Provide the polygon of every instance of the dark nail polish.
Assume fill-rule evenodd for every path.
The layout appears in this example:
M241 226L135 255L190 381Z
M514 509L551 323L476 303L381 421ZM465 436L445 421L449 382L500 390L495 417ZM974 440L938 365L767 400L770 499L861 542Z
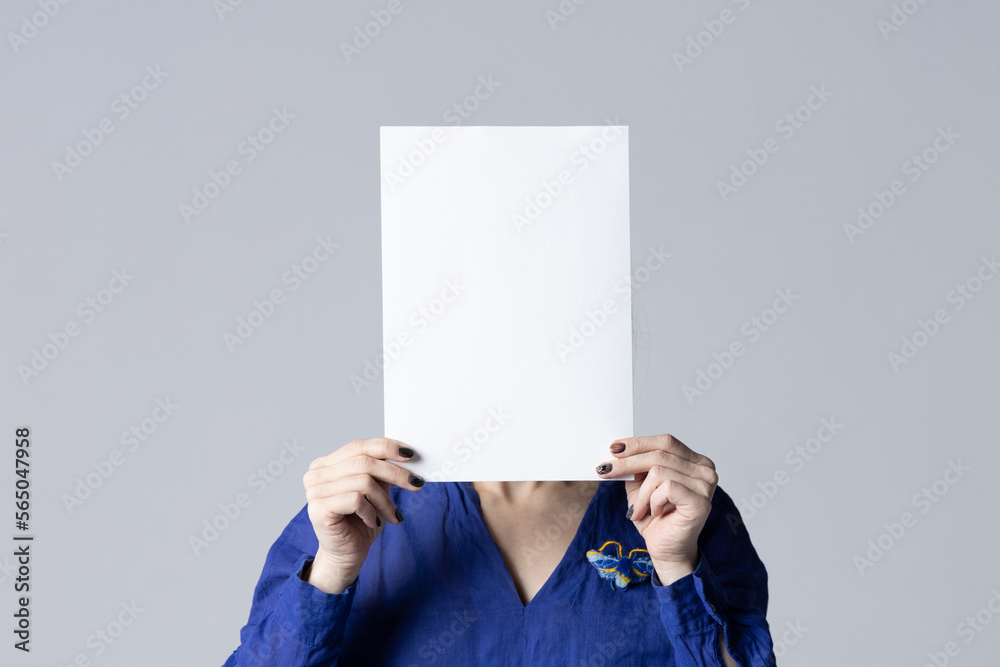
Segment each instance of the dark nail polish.
M408 458L412 458L414 456L414 452L411 448L407 447L402 447L398 447L398 455Z
M403 522L404 518L401 512L396 507L395 511L395 515L397 519L399 522Z
M627 520L631 520L634 510L634 505L630 505L627 510L626 515L625 515Z
M604 463L598 466L597 466L596 470L598 474L604 474L609 473L612 469L612 463Z
M379 527L381 526L381 521L379 517L376 517L376 526Z
M625 450L626 446L624 443L616 442L610 446L611 453L620 454Z
M409 478L409 483L419 488L424 485L424 480L416 475L411 474Z

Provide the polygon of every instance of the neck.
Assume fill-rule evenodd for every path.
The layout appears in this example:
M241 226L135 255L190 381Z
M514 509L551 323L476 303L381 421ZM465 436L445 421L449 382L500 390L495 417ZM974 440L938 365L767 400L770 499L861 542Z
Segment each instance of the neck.
M532 502L541 497L562 496L578 493L584 495L588 493L592 494L600 483L600 479L595 481L529 481L507 482L472 482L473 486L481 497L486 495L493 499L511 503Z

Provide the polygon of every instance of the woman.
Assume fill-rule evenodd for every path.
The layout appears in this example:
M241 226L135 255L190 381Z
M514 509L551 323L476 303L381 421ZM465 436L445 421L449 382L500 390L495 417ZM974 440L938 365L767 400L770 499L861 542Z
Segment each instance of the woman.
M224 665L228 667L350 665L586 665L769 666L775 664L766 616L768 578L731 498L719 488L714 463L670 435L624 438L610 444L610 457L596 467L604 482L443 482L427 484L397 464L415 456L412 448L389 438L358 439L313 462L304 477L307 502L270 549L238 647ZM634 482L613 479L635 472Z

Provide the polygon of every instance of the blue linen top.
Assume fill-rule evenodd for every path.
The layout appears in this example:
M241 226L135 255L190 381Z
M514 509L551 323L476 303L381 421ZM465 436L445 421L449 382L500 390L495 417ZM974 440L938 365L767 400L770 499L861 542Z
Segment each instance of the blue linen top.
M768 601L767 574L730 496L717 486L708 519L698 539L699 559L696 571L664 587L656 574L621 590L602 577L585 555L612 540L621 544L623 555L646 544L633 523L625 517L627 503L624 480L603 480L591 499L573 540L551 576L527 605L522 603L501 554L484 521L478 493L470 482L429 482L417 492L391 486L390 497L406 518L400 525L387 524L373 544L355 582L340 594L325 593L301 578L319 545L304 505L270 548L253 596L248 622L241 630L241 643L223 667L421 665L647 665L687 667L723 666L717 634L722 629L729 653L741 667L772 667L776 665L766 613ZM544 535L535 548L546 549Z

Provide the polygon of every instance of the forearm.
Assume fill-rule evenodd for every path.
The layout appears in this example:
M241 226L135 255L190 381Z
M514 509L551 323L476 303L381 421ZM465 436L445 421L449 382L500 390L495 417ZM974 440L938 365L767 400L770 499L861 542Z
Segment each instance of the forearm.
M356 581L359 571L343 572L328 564L323 560L321 554L317 553L312 562L307 562L303 569L302 579L324 592L330 594L341 594Z
M286 667L314 667L336 665L342 648L346 624L356 589L356 574L346 584L342 581L347 574L338 575L334 569L330 574L321 566L314 574L319 585L310 581L313 560L303 555L293 567L293 572L280 587L270 588L269 596L256 601L250 620L241 632L241 643L223 667L260 667L275 665ZM335 593L327 593L321 586L333 589L342 584L343 589Z
M697 556L686 561L680 562L674 562L660 561L656 559L651 559L659 580L663 585L668 586L687 575L692 574L697 568L698 561Z
M660 562L653 560L654 568L661 583L668 586L678 580L694 572L697 566L697 561L694 560L682 563L670 563ZM718 639L719 651L722 657L724 667L739 667L726 648L724 633L720 628L718 635Z
M770 652L770 638L755 619L751 620L743 613L734 614L735 610L728 607L706 563L702 563L699 571L700 551L697 560L673 563L653 560L655 573L654 586L660 592L661 602L670 602L662 611L666 627L678 652L675 657L677 664L694 667L740 667L729 651L726 641L727 634L734 647L750 664L741 667L759 667L772 664L768 658ZM704 587L704 601L699 591Z

